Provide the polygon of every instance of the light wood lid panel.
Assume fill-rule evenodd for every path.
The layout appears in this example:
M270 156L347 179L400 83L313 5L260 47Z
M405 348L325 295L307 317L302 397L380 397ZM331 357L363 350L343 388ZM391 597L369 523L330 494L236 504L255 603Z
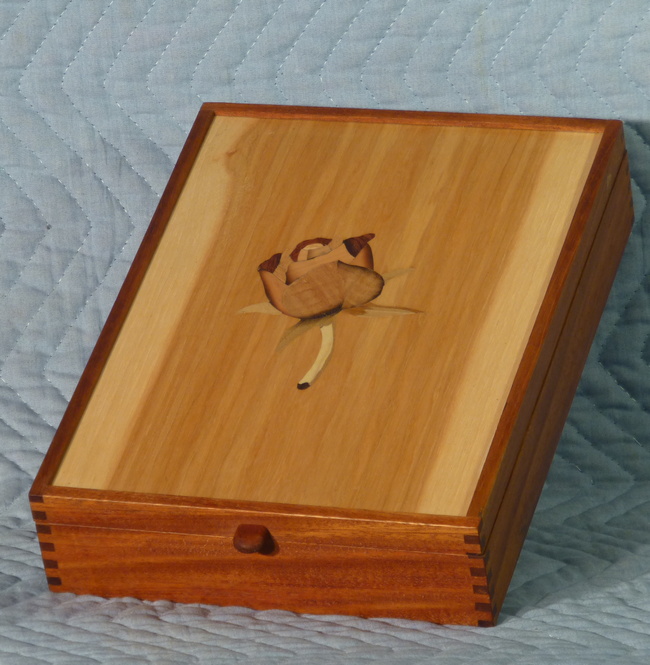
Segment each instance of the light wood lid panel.
M451 515L465 515L515 374L600 139L598 132L497 129L327 121L217 117L213 122L151 264L54 481L61 486ZM287 252L309 237L348 238L373 232L374 269L383 275L406 267L412 270L387 282L375 304L417 309L423 313L370 318L341 313L334 317L334 348L329 363L309 390L297 390L296 383L315 359L321 339L317 326L278 352L278 343L295 318L237 311L266 299L256 267L277 252Z

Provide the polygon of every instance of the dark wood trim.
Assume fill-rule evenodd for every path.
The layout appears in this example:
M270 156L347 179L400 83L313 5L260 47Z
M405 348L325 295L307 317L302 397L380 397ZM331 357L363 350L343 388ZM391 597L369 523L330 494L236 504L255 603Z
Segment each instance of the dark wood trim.
M437 519L433 516L407 516L367 511L351 511L247 502L243 503L188 498L55 488L44 499L50 525L75 525L98 528L126 529L160 533L197 534L215 537L232 538L238 525L245 523L263 524L281 542L314 542L343 546L363 546L374 549L400 549L406 546L414 551L481 556L481 545L478 539L479 520L469 518Z
M476 611L481 612L488 612L493 613L493 609L490 603L481 602L477 602L476 601L475 606Z
M166 510L177 510L182 512L199 509L235 512L250 512L359 521L375 521L383 523L408 524L432 526L442 531L449 531L470 538L465 544L480 544L477 533L480 525L480 519L475 517L435 515L412 513L387 512L368 510L285 504L249 501L225 500L195 497L140 493L55 486L49 486L43 499L50 508L68 502L70 506L75 502L88 506L95 505L103 510L121 509L136 510L140 507L159 507Z
M585 118L572 118L541 116L517 116L493 114L471 114L443 112L340 108L332 107L315 107L220 103L204 103L201 108L218 116L232 116L277 119L298 119L351 122L411 124L503 129L521 129L530 130L603 132L607 123L613 121Z

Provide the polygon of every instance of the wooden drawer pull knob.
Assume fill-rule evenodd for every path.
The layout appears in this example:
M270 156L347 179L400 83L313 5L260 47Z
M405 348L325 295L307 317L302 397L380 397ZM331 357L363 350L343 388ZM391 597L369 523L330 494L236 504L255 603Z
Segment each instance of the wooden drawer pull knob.
M267 528L261 525L254 525L244 524L237 527L233 540L234 547L240 552L248 554L254 553L267 554L272 553L275 547L275 543L271 534Z

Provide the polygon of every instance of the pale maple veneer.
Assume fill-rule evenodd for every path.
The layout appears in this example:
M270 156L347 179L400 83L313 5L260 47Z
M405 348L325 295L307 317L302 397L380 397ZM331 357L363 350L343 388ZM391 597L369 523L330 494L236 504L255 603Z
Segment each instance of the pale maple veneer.
M632 222L631 197L621 124L611 121L207 104L202 108L148 232L33 487L31 499L52 590L320 612L409 617L441 622L487 625L496 620ZM296 380L313 359L319 337L315 329L278 352L276 347L291 318L236 311L264 299L257 264L307 238L358 236L370 232L376 272L412 269L387 283L376 302L422 312L378 319L336 315L334 352L324 372L308 390L296 390Z

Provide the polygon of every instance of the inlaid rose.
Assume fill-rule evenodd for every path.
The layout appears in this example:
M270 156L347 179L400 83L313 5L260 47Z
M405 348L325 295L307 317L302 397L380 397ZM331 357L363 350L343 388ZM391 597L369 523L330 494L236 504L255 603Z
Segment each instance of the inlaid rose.
M283 256L280 252L259 265L258 269L267 296L272 305L285 315L300 319L307 319L329 315L345 309L363 306L379 296L384 286L384 278L373 270L373 255L369 244L375 234L366 234L353 238L349 238L334 247L332 239L316 238L300 242L288 256L288 262L282 260Z
M283 347L315 326L321 330L321 346L312 366L298 383L299 390L310 387L323 370L332 354L334 339L334 318L342 313L358 316L380 316L414 314L417 310L374 304L374 300L381 295L387 281L406 273L409 269L382 274L374 270L374 260L370 243L376 235L369 233L340 241L319 237L302 241L290 252L276 254L259 265L258 270L268 301L242 308L239 313L283 314L298 319L297 323L286 331L277 348Z

